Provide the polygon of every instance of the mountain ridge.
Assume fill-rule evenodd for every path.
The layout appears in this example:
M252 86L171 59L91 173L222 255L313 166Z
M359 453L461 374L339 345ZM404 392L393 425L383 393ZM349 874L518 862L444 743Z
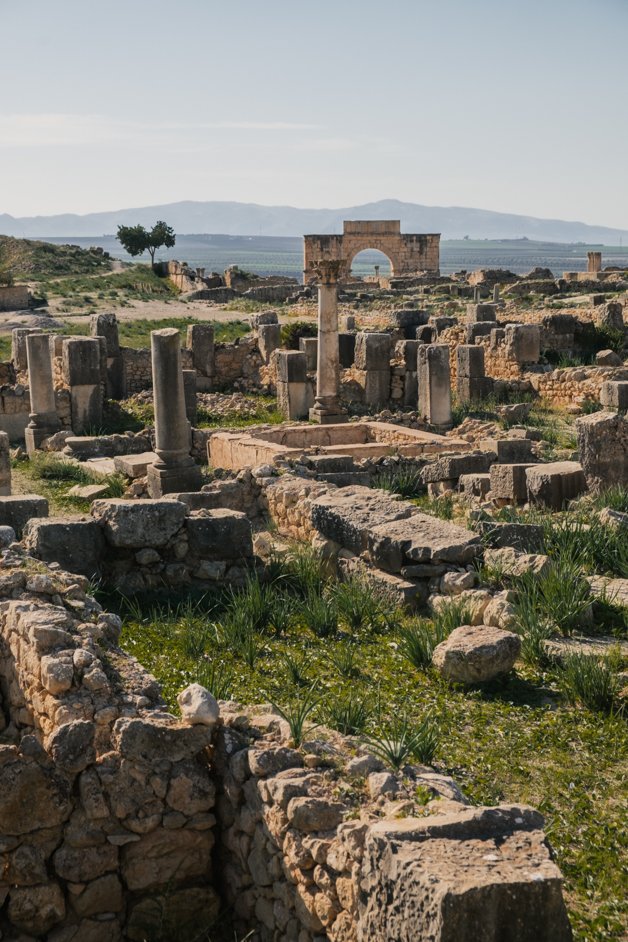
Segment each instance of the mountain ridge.
M349 207L314 209L285 206L270 206L232 201L184 201L81 215L68 213L48 216L18 217L0 213L0 233L27 238L98 236L115 233L117 225L153 225L157 219L164 218L180 234L216 234L250 236L299 236L310 233L328 234L342 232L343 219L400 219L402 232L440 232L443 239L515 239L526 238L544 241L615 245L628 238L628 230L593 225L575 221L542 218L473 208L431 206L389 199Z

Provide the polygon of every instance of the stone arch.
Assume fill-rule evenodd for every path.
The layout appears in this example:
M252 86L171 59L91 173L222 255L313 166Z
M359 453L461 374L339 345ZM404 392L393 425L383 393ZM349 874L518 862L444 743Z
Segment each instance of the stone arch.
M343 235L304 235L304 279L305 283L315 280L315 264L322 260L342 261L340 280L345 280L349 277L353 258L361 251L368 249L377 249L389 258L391 265L391 277L422 272L439 273L439 250L440 234L401 234L399 220L350 221L343 222Z
M389 253L373 245L368 245L353 253L352 257L347 257L347 267L350 274L353 270L354 263L356 259L362 252L371 251L377 251L389 262L391 277L394 273L395 267L394 262Z

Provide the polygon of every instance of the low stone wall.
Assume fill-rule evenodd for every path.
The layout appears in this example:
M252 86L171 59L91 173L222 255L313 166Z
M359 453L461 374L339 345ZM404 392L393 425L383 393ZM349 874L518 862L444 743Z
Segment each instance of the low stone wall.
M150 348L135 349L122 346L121 350L124 367L124 372L126 383L126 395L132 395L143 390L152 388L152 368ZM182 369L193 369L193 358L192 351L182 347L181 352L181 363Z
M4 286L0 286L0 311L19 311L29 309L29 291L27 285L20 285Z
M7 433L11 441L24 441L24 430L30 421L30 397L28 388L20 383L0 388L0 430ZM55 401L57 414L62 428L71 429L71 397L68 389L56 389L55 394Z
M52 571L14 551L4 555L0 591L0 741L0 832L2 867L0 882L0 931L8 938L31 938L80 942L121 942L122 938L141 941L159 928L163 908L165 923L210 920L219 906L211 879L215 789L207 751L213 732L208 726L185 726L165 712L157 683L135 660L116 647L121 623L85 594L86 581L64 572Z
M215 385L216 389L231 388L254 389L260 387L260 369L263 363L257 339L252 337L244 337L232 343L219 343L215 345Z
M628 368L596 367L592 366L557 369L551 372L536 374L532 373L526 374L540 398L549 404L557 407L580 406L586 401L599 402L602 384L609 380L628 380Z
M244 514L224 509L191 511L184 501L170 499L137 501L132 499L96 500L92 505L91 517L79 516L31 519L24 529L24 542L30 554L42 560L72 566L74 570L90 577L97 574L107 583L126 593L177 586L205 586L219 582L243 583L253 562L251 524Z

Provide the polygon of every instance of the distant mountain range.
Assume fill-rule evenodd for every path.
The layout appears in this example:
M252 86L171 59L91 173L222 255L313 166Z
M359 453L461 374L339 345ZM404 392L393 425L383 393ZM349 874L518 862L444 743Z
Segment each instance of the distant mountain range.
M82 215L68 214L17 218L0 212L0 234L31 238L97 236L115 233L118 225L153 225L157 219L164 219L180 234L216 234L250 236L299 236L310 233L341 233L344 219L401 219L402 232L441 232L443 239L514 239L525 238L541 241L614 245L628 241L628 231L578 222L538 218L462 207L433 207L393 200L382 201L338 209L302 209L286 206L265 206L240 202L190 201Z

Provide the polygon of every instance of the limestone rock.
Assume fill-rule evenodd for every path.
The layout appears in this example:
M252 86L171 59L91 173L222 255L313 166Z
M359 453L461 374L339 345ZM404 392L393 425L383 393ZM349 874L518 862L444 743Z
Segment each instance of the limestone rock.
M92 516L103 526L106 539L114 547L138 549L144 547L160 547L165 545L177 532L183 526L187 511L186 505L182 502L168 499L144 500L140 501L117 499L95 501L91 509Z
M8 914L13 925L22 930L40 936L46 933L65 917L65 905L63 893L60 886L56 883L47 883L42 885L23 887L13 887L9 894Z
M624 485L628 479L628 419L618 413L610 412L601 412L579 418L576 423L580 459L588 487L595 492L616 484Z
M468 684L483 683L511 670L520 652L521 642L519 636L511 632L485 625L475 626L464 625L454 630L446 640L437 646L433 654L433 664L442 676L453 682Z
M180 707L183 722L189 725L199 724L211 727L215 726L218 721L220 712L218 702L210 692L199 684L195 683L185 688L177 697L177 701Z
M336 827L342 820L345 806L337 802L324 799L305 797L295 797L289 803L287 809L287 815L292 827L304 831L326 831Z
M21 757L11 746L0 747L0 830L3 835L19 835L45 828L52 828L62 823L69 816L71 808L69 784L51 770L44 768L35 762Z

